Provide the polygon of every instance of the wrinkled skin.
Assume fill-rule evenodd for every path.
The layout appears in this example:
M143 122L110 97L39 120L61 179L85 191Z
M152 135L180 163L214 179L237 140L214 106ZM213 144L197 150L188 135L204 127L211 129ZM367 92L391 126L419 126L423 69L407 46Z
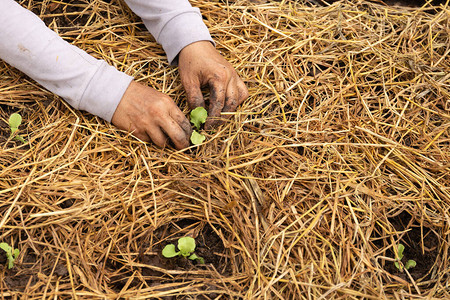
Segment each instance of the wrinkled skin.
M186 91L188 103L191 109L200 106L205 107L205 102L200 88L208 86L210 91L209 109L208 113L209 117L205 125L206 129L219 123L220 112L233 112L248 96L247 88L234 69L217 51L209 41L200 41L187 46L179 53L179 71L182 83ZM189 139L191 132L191 125L185 116L170 97L157 91L152 88L133 81L124 94L112 118L112 123L119 128L131 132L138 138L147 142L151 141L160 147L164 147L170 140L177 149L182 149L189 146Z

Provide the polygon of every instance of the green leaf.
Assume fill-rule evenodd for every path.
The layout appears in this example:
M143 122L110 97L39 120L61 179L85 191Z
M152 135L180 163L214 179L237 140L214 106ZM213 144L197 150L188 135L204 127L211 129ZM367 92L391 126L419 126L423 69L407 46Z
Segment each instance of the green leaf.
M405 248L403 244L399 244L398 247L398 256L400 260L403 258L403 253Z
M188 256L193 252L195 251L195 246L196 248L195 241L192 237L183 237L178 240L178 248L183 256Z
M188 258L191 260L197 260L202 264L204 264L205 263L203 258L198 256L195 253L191 255Z
M173 244L169 244L167 245L166 245L162 252L162 255L167 258L171 258L179 255L180 253L175 250L175 245Z
M7 254L10 253L11 253L11 247L6 243L2 242L1 244L0 242L0 249L3 249Z
M7 256L8 262L8 269L9 269L13 268L14 264L14 258L10 256L8 258Z
M198 107L191 111L190 116L190 120L193 125L199 130L201 125L202 124L206 122L207 114L207 112L205 108L201 107Z
M9 124L12 130L13 128L17 129L20 125L22 121L22 119L21 115L17 113L13 113L10 117L9 120Z
M408 260L406 264L405 265L405 269L407 269L407 270L416 266L416 262L413 260Z
M201 134L194 130L191 135L190 141L191 139L192 144L197 145L201 144L206 138L205 136Z
M399 262L394 262L394 264L399 271L400 269L400 267Z
M18 257L20 252L19 253L19 249L16 248L13 252L14 259L18 259L16 258Z

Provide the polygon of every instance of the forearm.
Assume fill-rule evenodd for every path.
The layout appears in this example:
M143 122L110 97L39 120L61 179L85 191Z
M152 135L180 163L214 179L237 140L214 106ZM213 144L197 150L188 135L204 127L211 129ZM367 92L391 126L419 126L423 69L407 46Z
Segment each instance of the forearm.
M80 49L66 42L50 29L35 15L22 7L12 0L0 0L0 58L23 72L49 90L62 97L74 108L87 111L104 119L110 121L115 110L132 78L110 66L105 61L96 59Z
M167 55L168 60L172 64L176 63L175 59L182 49L188 45L198 41L207 40L212 42L212 39L206 26L203 22L202 17L198 8L193 8L190 4L188 0L124 0L128 5L143 21L148 30L153 36L163 47Z

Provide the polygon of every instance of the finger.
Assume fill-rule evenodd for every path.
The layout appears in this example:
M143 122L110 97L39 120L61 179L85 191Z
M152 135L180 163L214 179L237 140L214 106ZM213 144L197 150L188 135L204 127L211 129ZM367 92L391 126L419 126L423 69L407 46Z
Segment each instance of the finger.
M242 104L249 96L249 94L248 89L246 85L242 80L241 78L238 78L237 83L239 93L238 96L238 106Z
M227 91L227 100L223 110L225 112L231 112L236 110L238 106L244 102L248 97L249 95L248 90L244 82L239 78L237 80L233 80L233 84L230 84L230 85Z
M130 131L132 135L139 139L140 140L145 142L149 142L153 141L151 139L146 132Z
M206 121L205 128L207 129L218 124L219 123L218 118L219 118L225 104L226 92L226 85L219 81L215 81L210 84L210 89L211 93L209 106L208 113L208 120Z
M188 136L182 127L173 119L169 117L169 120L163 125L162 130L167 134L174 145L177 149L183 149L189 147L189 138Z
M158 127L153 127L148 129L150 130L148 132L147 130L147 135L150 137L152 142L159 147L164 148L167 143L168 145L168 136L164 133L162 129Z
M192 129L190 123L184 114L179 110L170 113L171 116L178 124L183 130L187 136L190 136L192 132Z
M183 85L186 91L188 104L189 104L190 109L193 109L200 106L205 107L205 104L201 90L200 82L198 80L194 79L189 81L183 80Z
M225 112L234 112L239 104L239 91L236 80L232 79L229 84L227 88L225 103L222 111ZM229 118L229 115L225 116Z

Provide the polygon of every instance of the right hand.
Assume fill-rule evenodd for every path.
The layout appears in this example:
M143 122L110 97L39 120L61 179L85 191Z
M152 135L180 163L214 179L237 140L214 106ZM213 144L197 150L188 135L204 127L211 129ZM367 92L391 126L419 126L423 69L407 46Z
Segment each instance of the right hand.
M110 122L119 128L130 132L142 141L151 142L162 148L167 144L169 139L173 142L174 146L178 149L184 149L190 145L189 140L192 130L189 122L183 113L170 97L150 87L132 81L123 96Z

